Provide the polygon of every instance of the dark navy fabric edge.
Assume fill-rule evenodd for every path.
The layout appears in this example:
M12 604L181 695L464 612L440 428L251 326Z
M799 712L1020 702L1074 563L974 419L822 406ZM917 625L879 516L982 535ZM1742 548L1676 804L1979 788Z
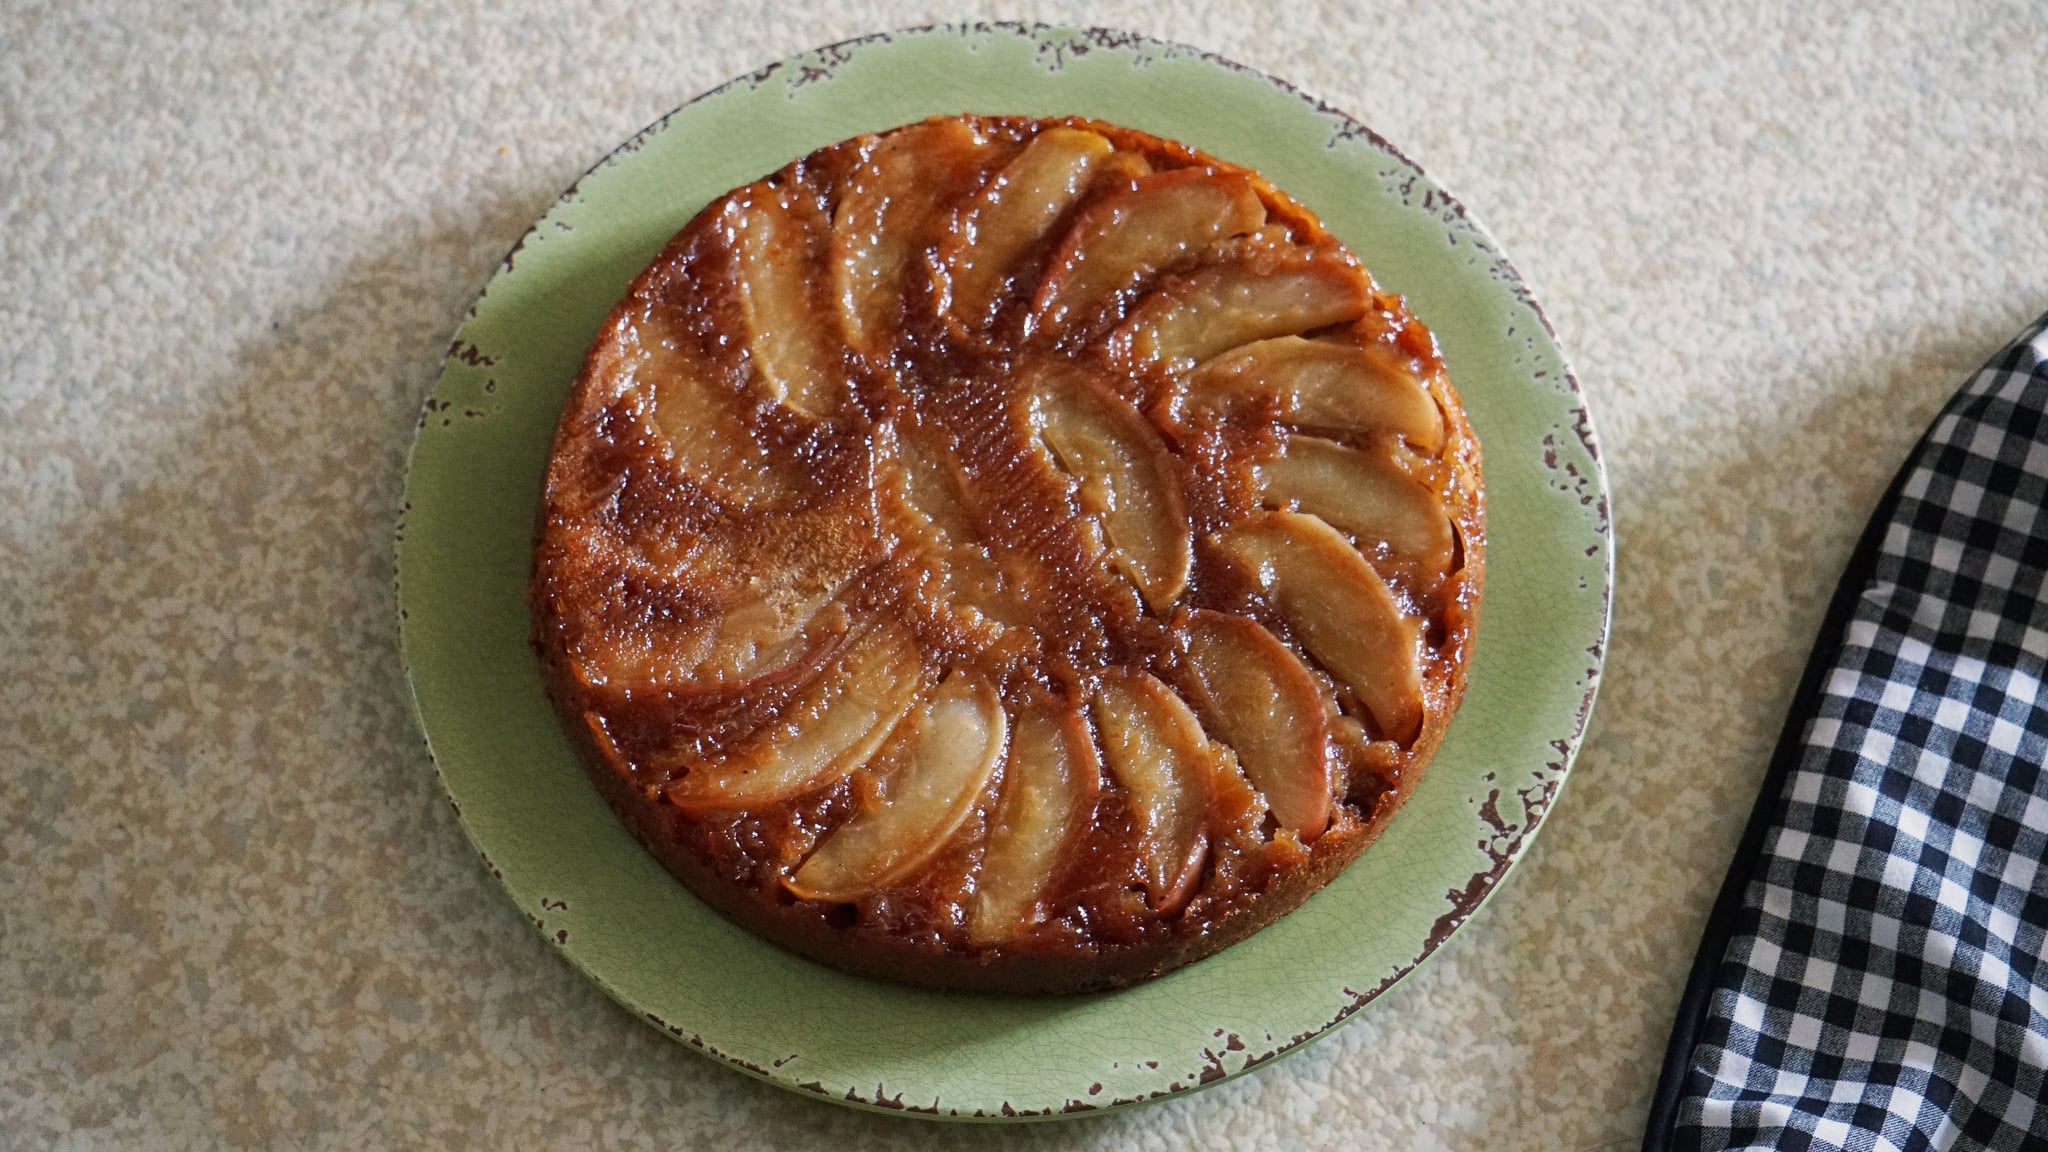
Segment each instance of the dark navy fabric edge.
M1677 1117L1698 1036L1705 1024L1720 967L1726 955L1743 899L1762 857L1765 838L1786 811L1786 783L1802 759L1806 728L1817 710L1825 682L1840 658L1855 608L1874 573L1881 546L1899 505L1903 487L1926 451L1941 420L1964 401L1981 368L1967 378L1923 432L1895 474L1864 529L1839 580L1782 727L1756 801L1711 910L1681 998L1647 1119L1643 1152L1681 1152L1675 1141Z

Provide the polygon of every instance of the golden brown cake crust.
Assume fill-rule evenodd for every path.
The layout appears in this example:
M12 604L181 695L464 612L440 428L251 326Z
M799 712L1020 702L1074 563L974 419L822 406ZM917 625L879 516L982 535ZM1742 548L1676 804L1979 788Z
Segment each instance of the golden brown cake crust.
M963 116L838 143L712 202L646 268L602 328L564 410L550 461L529 597L547 690L602 794L635 837L700 898L766 938L846 970L924 985L1038 994L1124 986L1214 953L1296 908L1373 842L1417 784L1463 696L1483 578L1485 532L1478 446L1428 331L1305 210L1254 173L1167 141L1093 121ZM1238 659L1197 660L1205 621L1251 620L1294 728L1244 726L1222 701ZM1285 356L1327 357L1393 391L1376 400L1271 385ZM1378 627L1414 653L1409 673L1359 672L1351 643ZM1392 486L1388 509L1327 508L1326 474ZM1386 619L1333 630L1310 600L1358 573L1343 603ZM1251 747L1312 730L1313 758ZM935 800L906 801L914 768L922 773ZM1131 750L1164 749L1161 772ZM1159 723L1128 723L1134 700Z

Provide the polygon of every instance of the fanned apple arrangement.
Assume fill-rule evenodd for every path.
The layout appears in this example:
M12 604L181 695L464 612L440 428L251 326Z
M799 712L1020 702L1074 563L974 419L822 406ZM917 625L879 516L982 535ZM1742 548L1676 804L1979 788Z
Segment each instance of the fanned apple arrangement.
M1120 986L1213 953L1296 907L1368 846L1416 784L1462 696L1482 584L1484 531L1478 448L1429 331L1307 210L1254 173L1160 138L1098 122L974 116L937 119L825 147L704 207L638 278L601 331L564 411L551 459L530 597L547 684L598 785L629 829L699 897L771 939L849 970L930 985L1043 993Z

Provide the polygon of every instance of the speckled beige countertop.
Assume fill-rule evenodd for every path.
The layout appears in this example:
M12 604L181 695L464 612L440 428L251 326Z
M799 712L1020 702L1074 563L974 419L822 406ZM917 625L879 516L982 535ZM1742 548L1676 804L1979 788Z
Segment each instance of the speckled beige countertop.
M1839 565L1902 453L1964 374L2048 303L2048 16L2031 4L1776 5L1347 4L1065 3L966 11L905 2L694 5L149 5L15 0L0 18L0 1147L556 1147L1621 1148L1635 1142L1683 974ZM500 894L460 835L410 723L394 643L390 536L413 417L458 320L507 247L577 174L649 120L723 79L798 50L869 31L965 15L1116 24L1212 49L1288 79L1361 117L1457 191L1508 248L1545 303L1594 403L1615 493L1620 582L1606 685L1585 751L1535 847L1492 903L1416 976L1329 1039L1255 1074L1171 1103L1072 1124L969 1130L848 1112L754 1083L660 1039L568 968Z

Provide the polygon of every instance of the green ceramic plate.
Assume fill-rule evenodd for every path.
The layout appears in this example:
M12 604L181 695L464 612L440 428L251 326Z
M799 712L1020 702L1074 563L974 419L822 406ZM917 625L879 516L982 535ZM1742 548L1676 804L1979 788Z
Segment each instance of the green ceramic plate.
M953 1117L1052 1116L1125 1105L1218 1082L1308 1042L1363 1008L1426 957L1483 902L1527 843L1565 776L1593 701L1607 623L1612 557L1604 480L1584 402L1538 307L1497 246L1462 207L1397 151L1352 120L1274 80L1195 50L1126 34L1032 26L972 25L896 33L829 47L782 62L697 99L631 140L579 181L520 242L464 322L425 411L412 457L397 548L402 651L418 716L461 823L509 894L573 965L654 1026L739 1070L825 1100ZM1434 331L1484 447L1491 539L1482 626L1465 704L1423 783L1378 844L1301 910L1219 956L1120 994L1019 1000L921 991L845 976L768 945L701 906L626 835L585 779L543 696L522 599L543 469L558 412L601 319L667 238L713 197L837 139L942 113L972 112L1098 117L1182 141L1259 170L1318 213Z

